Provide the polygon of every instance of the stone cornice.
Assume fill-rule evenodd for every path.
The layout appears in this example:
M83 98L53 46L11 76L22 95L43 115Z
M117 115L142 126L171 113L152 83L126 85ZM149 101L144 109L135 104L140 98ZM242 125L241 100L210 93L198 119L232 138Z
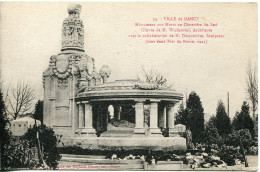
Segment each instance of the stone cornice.
M95 99L117 98L138 98L153 99L170 100L176 101L177 100L182 100L183 96L183 95L174 91L158 90L106 90L102 91L89 91L81 93L80 93L75 97L78 99L84 99L88 100Z

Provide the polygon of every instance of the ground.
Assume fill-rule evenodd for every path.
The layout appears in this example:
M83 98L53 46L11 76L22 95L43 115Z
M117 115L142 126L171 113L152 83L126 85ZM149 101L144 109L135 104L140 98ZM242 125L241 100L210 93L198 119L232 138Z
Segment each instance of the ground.
M256 155L251 155L247 156L249 167L244 167L243 165L229 166L226 168L211 167L209 168L197 168L196 171L207 170L207 171L220 170L225 170L238 171L236 170L243 171L256 171L258 168L258 156ZM70 170L79 168L83 166L89 166L89 164L84 165L86 164L75 162L70 162L60 161L59 165L57 166L62 167L63 167L62 170L66 169ZM115 168L119 168L120 170L120 167L113 166L112 164L110 165L107 164L106 170L110 169L111 170L115 170ZM184 164L183 169L184 170L191 170L191 168ZM96 166L97 171L98 170L101 170L101 166L99 165L100 166ZM94 170L95 165L91 164L93 168L90 170ZM175 170L173 169L168 169L171 170Z
M247 158L249 166L250 167L244 167L244 165L229 166L226 168L213 167L207 168L197 168L196 170L200 171L203 170L208 170L206 171L211 170L209 171L216 170L225 170L238 171L236 170L242 171L240 170L245 171L254 171L258 170L258 156L256 155L248 155ZM190 170L191 168L186 165L185 164L183 170Z

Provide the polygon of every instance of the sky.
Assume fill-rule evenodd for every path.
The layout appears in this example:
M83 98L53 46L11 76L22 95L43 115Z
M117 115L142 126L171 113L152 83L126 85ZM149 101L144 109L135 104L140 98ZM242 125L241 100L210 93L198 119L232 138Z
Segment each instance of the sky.
M141 75L141 68L142 64L146 69L156 69L167 77L169 83L173 84L173 88L186 96L192 91L196 92L200 97L205 113L215 114L218 100L222 99L227 106L227 91L230 96L230 117L234 116L235 112L240 110L244 100L248 101L245 89L246 85L245 77L249 61L253 64L258 64L257 31L257 3L184 3L132 2L128 3L96 2L80 2L82 9L80 16L84 24L85 38L85 53L95 59L96 70L98 70L105 64L111 68L112 72L109 81L120 79L133 79ZM4 90L11 81L11 86L21 79L30 83L37 91L37 99L43 99L42 73L48 66L50 56L60 53L61 47L61 32L63 20L68 16L67 9L69 2L0 2L1 15L0 30L1 78ZM144 39L129 38L130 34L141 33L140 28L135 27L134 23L151 23L153 18L162 18L167 16L198 17L208 23L218 23L218 27L214 28L214 33L226 35L223 39L214 39L205 44L145 44Z

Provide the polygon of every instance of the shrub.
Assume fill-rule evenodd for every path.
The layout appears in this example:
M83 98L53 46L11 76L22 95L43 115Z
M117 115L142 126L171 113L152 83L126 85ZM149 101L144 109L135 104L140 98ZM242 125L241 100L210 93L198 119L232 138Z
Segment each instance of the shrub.
M207 126L204 132L204 143L209 144L213 144L222 145L223 143L223 141L221 137L218 133L218 132L217 128L213 127L212 128L208 127Z
M39 166L39 164L37 158L34 158L36 153L35 150L31 149L28 141L23 139L19 139L17 144L13 140L12 143L9 145L5 145L4 150L5 158L5 164L2 164L5 170L11 168L26 168L33 169Z
M252 155L258 155L258 147L256 146L251 146L249 149L249 154Z
M31 147L38 147L37 136L37 129L38 127L39 134L39 138L43 152L43 158L46 163L50 168L55 169L57 168L58 162L61 158L61 157L58 152L57 146L60 141L58 138L58 136L54 133L53 129L44 125L37 127L34 126L33 128L29 129L27 133L23 136L23 139L25 139L29 141L30 148Z
M248 152L250 147L254 144L254 142L252 138L249 130L247 129L241 129L241 130L233 132L233 133L228 135L228 137L226 141L226 144L230 146L241 146L240 140L241 138L241 141L246 152Z

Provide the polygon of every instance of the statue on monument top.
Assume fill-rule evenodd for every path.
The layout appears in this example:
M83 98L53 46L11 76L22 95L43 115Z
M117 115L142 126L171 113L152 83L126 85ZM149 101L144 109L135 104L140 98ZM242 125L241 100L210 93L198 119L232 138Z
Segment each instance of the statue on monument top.
M67 9L69 14L69 16L65 19L63 23L62 38L62 51L69 50L75 50L84 51L84 26L82 20L79 18L81 10L81 5L77 4L70 4Z
M76 17L80 18L79 17L81 10L81 5L79 4L70 4L67 9L69 14L73 14L72 15L74 14Z

